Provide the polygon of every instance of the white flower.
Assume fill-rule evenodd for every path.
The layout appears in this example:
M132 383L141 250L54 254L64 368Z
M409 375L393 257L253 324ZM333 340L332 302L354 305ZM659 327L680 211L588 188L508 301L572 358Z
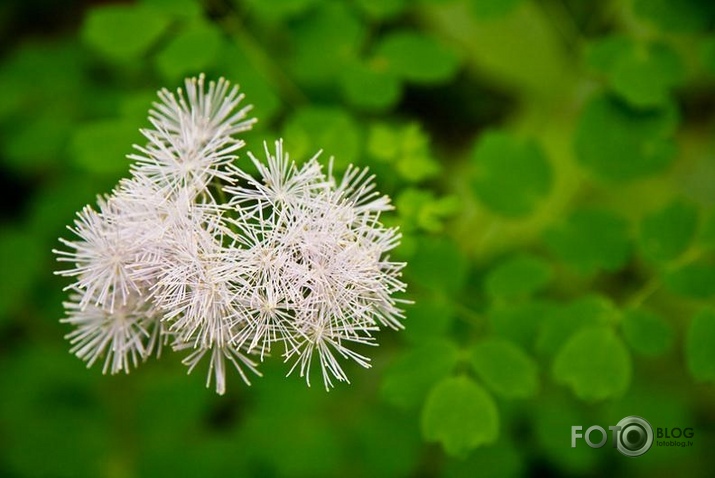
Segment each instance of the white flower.
M242 96L223 79L205 86L203 76L186 81L186 93L162 90L149 118L154 128L142 131L149 143L132 157L131 177L120 182L111 195L98 201L98 212L88 206L80 212L71 230L78 239L61 241L70 251L55 251L59 261L72 263L70 268L57 273L74 279L71 300L65 304L67 316L63 321L76 327L69 335L73 352L90 366L103 358L105 372L127 371L168 343L174 351L189 351L184 361L190 372L207 356L208 360L207 387L214 383L217 393L225 393L228 361L248 384L247 370L259 375L253 356L263 361L278 344L281 356L310 383L310 373L316 361L327 389L336 381L349 381L342 364L349 359L367 368L371 364L362 347L376 345L374 334L382 327L402 328L403 313L395 294L406 290L400 274L404 264L391 261L388 255L400 242L398 229L383 227L379 216L392 208L388 197L377 193L374 178L367 170L350 167L339 180L330 167L324 172L317 155L300 166L291 161L279 140L272 155L266 144L266 164L248 153L259 174L255 178L234 164L236 151L245 144L233 135L251 128L255 120L245 118L250 107L238 109Z
M78 240L59 239L70 251L53 250L58 256L58 261L73 263L72 268L56 272L60 275L76 278L76 282L66 288L75 290L81 294L79 305L84 308L90 304L112 311L118 306L125 305L131 293L138 292L139 288L131 276L130 268L141 245L132 230L122 227L121 214L114 207L112 199L99 199L99 213L88 206L79 212L74 227L68 227L78 238Z
M159 93L160 102L155 103L149 118L154 128L140 131L150 142L145 146L134 146L141 153L128 156L137 162L131 167L134 175L149 178L158 185L173 190L184 188L197 192L204 190L214 176L226 181L232 181L227 168L236 158L234 153L245 145L242 140L235 139L233 135L251 129L256 119L245 119L252 106L236 110L244 95L238 93L238 87L230 88L229 83L222 78L217 83L211 82L206 92L204 82L204 75L197 78L187 79L185 83L186 96L180 88L176 95L163 88Z
M399 243L399 232L381 225L378 218L382 212L391 208L388 198L375 193L374 178L363 171L351 167L341 182L323 172L315 156L300 168L290 161L279 141L274 155L267 152L267 167L253 157L262 179L245 178L245 184L224 188L233 198L231 203L238 218L234 221L236 241L253 252L243 277L249 296L237 292L237 297L247 303L252 319L244 335L251 338L249 349L258 348L263 355L276 342L283 342L285 360L294 360L293 370L298 368L308 382L313 355L317 354L326 388L332 386L332 378L348 381L338 358L354 360L365 367L369 366L369 359L352 349L352 344L367 345L375 344L372 334L382 326L401 328L403 315L392 295L405 287L399 278L403 264L391 262L384 255Z
M61 321L75 326L75 330L66 335L72 345L71 352L86 362L88 367L104 356L103 374L109 372L113 374L123 371L128 374L131 365L135 367L156 350L160 349L164 334L157 311L152 304L136 293L132 293L123 304L111 311L93 304L82 306L77 295L71 297L72 301L64 303L68 316Z

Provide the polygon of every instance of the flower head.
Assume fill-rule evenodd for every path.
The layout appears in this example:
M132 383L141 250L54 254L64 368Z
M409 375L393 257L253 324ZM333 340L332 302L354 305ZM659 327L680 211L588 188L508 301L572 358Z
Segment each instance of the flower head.
M214 382L218 394L226 390L227 363L231 364L248 384L247 370L260 375L256 363L269 357L276 346L286 362L310 383L310 372L316 362L326 389L338 381L349 381L342 364L347 359L369 368L370 360L364 353L364 345L376 345L374 334L382 327L402 328L403 314L395 294L406 290L400 276L404 264L390 260L388 253L400 243L399 230L381 225L380 214L393 208L388 197L376 192L375 177L365 169L350 167L340 179L332 171L332 161L326 172L315 156L300 166L291 161L280 140L271 152L266 144L266 162L248 153L259 174L256 178L233 163L244 142L234 136L252 127L255 120L246 118L250 107L237 108L243 97L223 79L206 87L203 76L186 81L186 87L175 95L163 89L149 116L154 129L142 130L148 141L132 157L131 177L121 181L112 194L99 200L97 212L88 206L80 212L71 230L78 239L61 241L69 250L56 252L59 261L73 264L58 274L75 279L64 322L76 327L68 336L74 353L90 365L103 358L105 372L127 371L167 343L176 351L189 351L184 361L191 372L204 358L208 358L207 386Z
M317 354L326 387L332 386L332 378L348 381L337 357L354 360L364 366L369 366L369 359L352 349L350 344L375 344L372 335L381 326L401 328L402 314L393 295L406 287L399 279L402 264L389 261L385 254L399 244L398 230L384 227L379 221L380 213L391 208L388 198L374 192L374 177L368 175L366 170L349 169L341 181L322 171L316 156L300 167L291 161L278 140L274 155L268 153L267 165L259 164L260 180L249 179L245 185L225 187L234 199L234 214L239 217L236 242L248 245L253 263L245 282L255 286L243 289L251 292L248 302L253 318L251 347L259 347L262 353L275 342L283 342L285 359L294 361L293 368L308 380L313 356ZM262 296L256 298L254 288L263 288Z

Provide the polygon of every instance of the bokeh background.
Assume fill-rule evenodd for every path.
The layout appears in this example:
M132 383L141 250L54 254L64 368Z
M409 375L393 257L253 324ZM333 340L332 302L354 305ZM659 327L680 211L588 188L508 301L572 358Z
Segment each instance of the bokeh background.
M715 42L715 3L705 0L145 0L118 3L72 0L4 0L0 5L0 385L0 477L322 477L713 476L715 442ZM303 383L275 358L262 367L265 376L247 388L234 373L222 398L204 386L205 369L186 377L179 354L167 353L127 375L104 376L70 354L62 323L65 281L51 274L58 267L51 252L79 209L127 175L130 146L143 140L139 133L157 89L179 87L184 77L201 73L239 83L260 122L245 138L249 149L260 153L263 141L281 138L298 162L322 148L342 169L349 163L370 167L398 208L384 221L401 226L405 239L394 256L409 263L404 276L409 285L406 331L380 333L369 370L348 366L351 382L329 392ZM609 427L630 414L645 417L656 428L693 428L692 448L654 447L640 458L627 458L611 448L570 447L572 425Z

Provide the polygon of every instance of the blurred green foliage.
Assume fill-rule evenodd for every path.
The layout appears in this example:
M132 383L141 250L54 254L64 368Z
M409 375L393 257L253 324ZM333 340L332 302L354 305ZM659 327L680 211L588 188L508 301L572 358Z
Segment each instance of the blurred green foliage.
M708 0L179 0L93 1L9 0L0 4L0 185L4 194L0 243L0 477L253 476L257 477L532 476L712 476L715 434L715 3ZM239 83L260 122L245 138L251 151L261 151L263 140L283 136L291 157L301 162L321 150L341 170L351 163L369 167L398 207L385 221L403 229L403 244L394 254L408 263L406 331L381 333L370 370L350 369L352 382L326 394L268 364L250 389L232 376L224 398L204 388L201 372L187 378L173 353L126 376L104 377L69 354L61 323L64 282L51 274L55 268L51 251L78 209L127 174L129 155L158 87L178 88L184 76L201 73ZM655 427L694 427L693 448L654 448L634 460L607 448L570 447L571 426L614 425L626 415L642 415Z

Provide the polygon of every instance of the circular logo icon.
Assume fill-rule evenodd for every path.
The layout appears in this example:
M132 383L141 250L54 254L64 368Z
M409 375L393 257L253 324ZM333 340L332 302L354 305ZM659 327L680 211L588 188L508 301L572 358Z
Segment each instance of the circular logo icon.
M653 441L653 430L649 422L642 417L634 416L629 416L622 419L617 425L621 428L617 433L617 449L626 456L635 457L642 455L648 451L652 445Z

